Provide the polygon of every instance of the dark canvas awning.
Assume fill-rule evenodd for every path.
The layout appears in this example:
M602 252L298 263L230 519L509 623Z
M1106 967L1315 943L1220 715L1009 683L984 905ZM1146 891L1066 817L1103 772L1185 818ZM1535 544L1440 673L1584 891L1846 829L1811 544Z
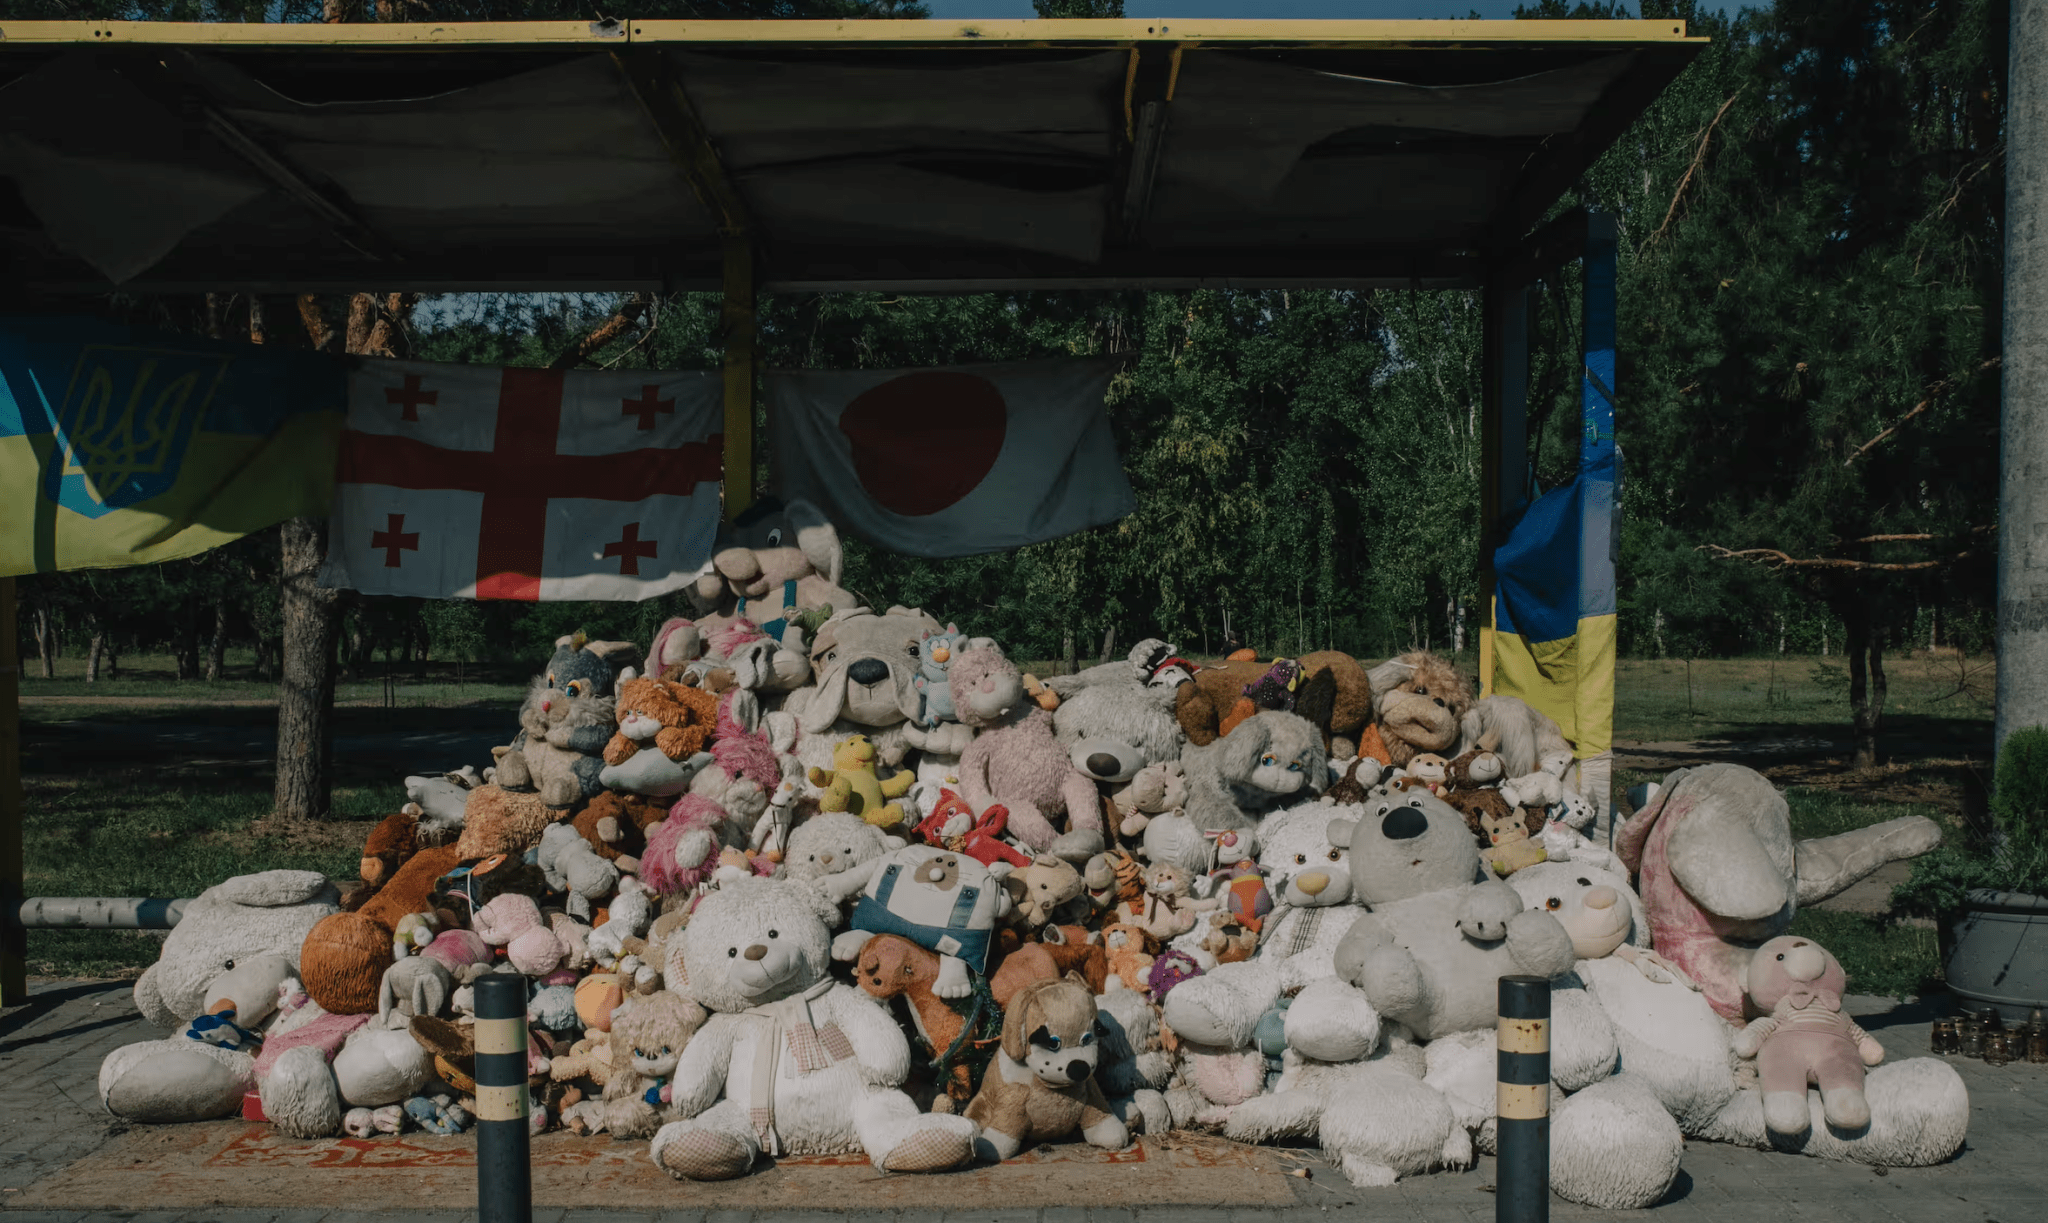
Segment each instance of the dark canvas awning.
M1510 249L1701 48L1679 22L1217 21L646 22L297 26L5 22L0 32L0 276L36 290L535 290L716 287L724 232L751 241L764 288L1475 284L1487 259Z

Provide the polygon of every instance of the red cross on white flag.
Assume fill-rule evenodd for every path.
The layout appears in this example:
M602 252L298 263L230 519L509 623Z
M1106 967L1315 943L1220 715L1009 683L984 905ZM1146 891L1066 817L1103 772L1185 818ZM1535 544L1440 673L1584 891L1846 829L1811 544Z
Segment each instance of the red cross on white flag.
M688 584L711 555L720 513L722 380L715 372L572 372L367 360L351 373L347 427L342 434L328 556L321 583L379 594L531 600L636 600L663 594Z

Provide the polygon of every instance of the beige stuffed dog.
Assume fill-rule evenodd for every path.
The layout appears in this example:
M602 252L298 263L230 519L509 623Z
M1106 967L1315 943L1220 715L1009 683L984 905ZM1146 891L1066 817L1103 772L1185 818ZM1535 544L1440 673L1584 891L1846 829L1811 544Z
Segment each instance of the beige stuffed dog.
M966 1110L966 1118L982 1128L975 1149L983 1159L1003 1160L1013 1157L1026 1147L1066 1138L1078 1129L1086 1142L1114 1150L1129 1145L1128 1128L1112 1111L1095 1075L1100 1055L1095 998L1077 973L1062 978L1034 981L1021 988L1007 1005L998 1055L987 1068L979 1092Z

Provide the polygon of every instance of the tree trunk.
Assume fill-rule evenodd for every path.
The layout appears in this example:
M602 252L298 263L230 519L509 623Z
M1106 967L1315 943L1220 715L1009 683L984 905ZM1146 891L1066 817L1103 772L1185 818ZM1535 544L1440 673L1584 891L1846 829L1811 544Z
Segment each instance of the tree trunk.
M1854 738L1853 767L1858 770L1874 769L1878 763L1877 744L1886 695L1886 679L1883 667L1881 631L1874 629L1869 611L1859 607L1845 617L1847 640L1845 645L1850 671L1850 697Z
M102 659L106 644L106 636L103 630L96 628L91 638L84 680L88 683L98 682Z
M216 603L212 638L210 644L205 677L209 684L221 680L224 667L224 654L227 637L228 613L225 599Z
M39 656L41 678L55 679L55 657L53 620L47 609L39 608L33 614L32 623Z
M1105 665L1110 662L1114 648L1116 634L1115 629L1112 625L1105 632L1100 660L1098 665Z
M1664 614L1660 606L1655 611L1653 622L1653 634L1658 656L1661 660L1668 657L1664 633Z
M107 670L107 678L112 681L118 677L118 645L110 635L106 641L105 647Z
M325 520L299 518L286 521L281 530L282 674L279 691L278 736L275 814L288 820L310 820L326 817L330 804L335 636L340 592L319 588L316 578L327 548Z
M1065 634L1064 647L1065 674L1075 674L1078 669L1077 647L1073 631L1070 627Z
M198 657L198 631L196 610L188 606L184 611L178 639L175 646L175 665L177 677L180 681L197 679L199 674Z

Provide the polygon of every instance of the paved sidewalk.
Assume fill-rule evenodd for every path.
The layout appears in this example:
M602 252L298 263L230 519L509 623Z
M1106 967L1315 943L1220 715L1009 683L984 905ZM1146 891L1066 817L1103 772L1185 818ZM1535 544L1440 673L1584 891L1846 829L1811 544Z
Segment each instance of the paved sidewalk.
M2017 1064L2000 1069L1952 1058L1973 1094L1969 1145L1957 1159L1937 1168L1887 1171L1704 1143L1689 1143L1677 1185L1668 1199L1648 1212L1594 1212L1554 1199L1551 1213L1557 1220L1650 1218L1659 1223L2027 1223L2048 1214L2048 1068ZM452 1223L475 1218L473 1196L441 1192L405 1211L350 1209L351 1202L308 1200L342 1195L316 1172L287 1182L274 1208L150 1210L150 1201L129 1201L121 1212L10 1208L81 1159L194 1127L127 1127L107 1117L97 1104L97 1071L104 1054L119 1045L160 1035L135 1014L127 982L39 982L32 987L32 1001L0 1017L0 1207L6 1222L134 1220L139 1223L356 1223L399 1219ZM1287 1155L1313 1173L1306 1179L1246 1168L1261 1184L1249 1200L1294 1201L1293 1207L1177 1206L1102 1209L1101 1179L1119 1176L1119 1167L1079 1164L1045 1168L1028 1181L1038 1201L989 1202L985 1208L837 1212L828 1197L813 1210L690 1209L691 1186L675 1185L676 1208L653 1212L605 1208L607 1183L598 1178L587 1184L589 1208L535 1210L536 1223L794 1223L873 1219L890 1223L1271 1223L1304 1218L1322 1222L1484 1223L1494 1212L1492 1159L1465 1173L1424 1176L1384 1190L1355 1190L1305 1150ZM1860 1020L1898 1057L1922 1055L1934 1006L1861 999Z

